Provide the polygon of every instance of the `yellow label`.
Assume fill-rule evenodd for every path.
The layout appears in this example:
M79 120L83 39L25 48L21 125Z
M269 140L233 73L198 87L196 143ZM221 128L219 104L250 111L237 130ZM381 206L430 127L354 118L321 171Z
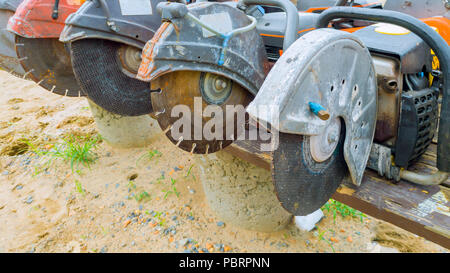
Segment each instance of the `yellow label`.
M411 32L407 29L396 25L385 23L378 23L380 24L375 24L375 32L382 33L380 34L395 35L405 35L410 33Z

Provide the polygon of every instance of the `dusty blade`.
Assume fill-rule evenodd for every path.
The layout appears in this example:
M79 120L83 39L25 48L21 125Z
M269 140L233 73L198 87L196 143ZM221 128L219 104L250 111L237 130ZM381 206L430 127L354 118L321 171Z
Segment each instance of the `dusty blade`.
M214 74L194 71L176 71L161 76L151 83L153 89L160 89L160 92L151 93L152 101L154 110L154 114L160 126L170 140L181 149L191 153L203 154L212 153L222 149L231 144L233 137L236 138L239 132L238 127L242 128L245 124L245 110L241 116L232 113L227 116L227 105L241 105L243 110L250 101L249 93L240 86L230 80ZM208 131L215 133L214 137L208 137L203 130L208 123L213 118L200 115L209 104L222 112L222 118L215 116L216 120L220 122L221 126ZM221 83L225 93L219 94L213 94L211 88L207 86L212 82ZM172 115L172 110L179 111L173 107L185 105L189 111L188 115L178 114ZM186 127L176 128L181 116L186 118ZM234 128L228 132L225 127L227 123L232 124ZM215 101L205 99L205 93L209 94ZM185 137L179 137L182 133Z
M9 18L14 15L14 12L7 10L0 10L0 68L18 77L23 77L24 71L20 63L19 63L15 49L15 35L7 30L6 28Z
M310 151L310 144L309 137L295 134L280 133L279 138L279 147L273 154L273 158L271 166L275 189L278 198L284 208L288 211L295 215L306 215L315 211L324 205L331 197L341 183L345 175L348 173L344 158L343 152L344 134L341 133L340 141L330 158L325 161L318 163L312 157Z
M78 97L83 95L72 71L72 66L69 54L65 47L64 43L59 42L57 38L25 38L16 34L16 49L17 55L22 66L25 71L25 76L29 77L41 86L55 94L73 97Z
M128 116L136 116L152 113L152 107L150 99L150 89L148 83L135 79L133 73L123 67L121 50L123 44L111 41L99 39L85 39L76 41L71 44L71 53L73 66L73 70L82 89L91 100L101 107L113 113Z

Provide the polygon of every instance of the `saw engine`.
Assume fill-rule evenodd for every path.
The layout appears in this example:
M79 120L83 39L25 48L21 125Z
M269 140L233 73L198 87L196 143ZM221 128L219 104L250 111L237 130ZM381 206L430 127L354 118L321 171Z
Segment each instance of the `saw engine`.
M371 54L377 76L378 96L378 103L376 127L374 139L375 143L382 144L390 149L395 159L394 164L399 167L406 168L426 151L433 138L437 128L439 87L433 84L433 59L434 55L424 41L408 30L394 25L381 23L365 27L352 33L368 47ZM272 53L274 48L281 50L283 46L281 38L275 42L271 40L269 47L265 42L268 58L276 63L280 56ZM399 176L395 177L389 176L399 181Z

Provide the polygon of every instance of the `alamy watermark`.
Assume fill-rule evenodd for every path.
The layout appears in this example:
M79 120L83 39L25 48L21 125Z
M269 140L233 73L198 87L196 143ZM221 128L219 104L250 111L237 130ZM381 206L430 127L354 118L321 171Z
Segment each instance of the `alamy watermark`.
M230 140L243 140L260 141L260 151L273 151L278 148L279 140L278 131L274 128L278 128L279 116L279 110L277 106L271 105L261 105L257 107L257 116L249 117L243 105L226 105L223 107L211 104L203 108L202 103L203 99L195 96L194 101L193 109L185 105L180 104L173 107L170 114L172 118L177 118L170 130L172 139L193 140L205 140L210 141L215 140L219 141Z

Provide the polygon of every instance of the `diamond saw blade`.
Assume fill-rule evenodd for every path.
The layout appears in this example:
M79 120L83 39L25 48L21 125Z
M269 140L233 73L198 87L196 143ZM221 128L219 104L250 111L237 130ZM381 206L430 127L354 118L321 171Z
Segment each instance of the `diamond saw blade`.
M190 153L203 154L213 153L224 148L232 143L242 131L246 121L245 108L251 99L250 93L233 81L222 76L211 73L192 71L177 71L160 76L151 83L153 89L159 89L159 92L152 93L151 98L155 116L160 126L170 141L180 148ZM209 111L213 111L215 115L208 115ZM216 125L209 127L214 123Z
M273 152L273 158L271 164L271 170L277 196L283 207L288 211L295 215L307 215L322 207L330 198L337 189L348 172L343 153L343 147L345 135L344 130L341 130L339 139L335 148L327 159L317 160L317 156L314 156L314 145L319 144L313 137L294 134L283 133L279 133L279 144L278 149Z
M25 38L16 34L15 42L17 55L22 66L25 71L24 76L30 78L44 88L56 94L65 96L76 97L84 96L77 82L73 72L70 56L63 42L59 42L58 38Z
M141 50L121 43L100 39L83 39L71 43L71 54L74 73L82 89L91 100L101 107L113 113L126 116L136 116L152 113L152 107L150 97L151 92L148 83L135 79L135 75L140 64L140 54Z

